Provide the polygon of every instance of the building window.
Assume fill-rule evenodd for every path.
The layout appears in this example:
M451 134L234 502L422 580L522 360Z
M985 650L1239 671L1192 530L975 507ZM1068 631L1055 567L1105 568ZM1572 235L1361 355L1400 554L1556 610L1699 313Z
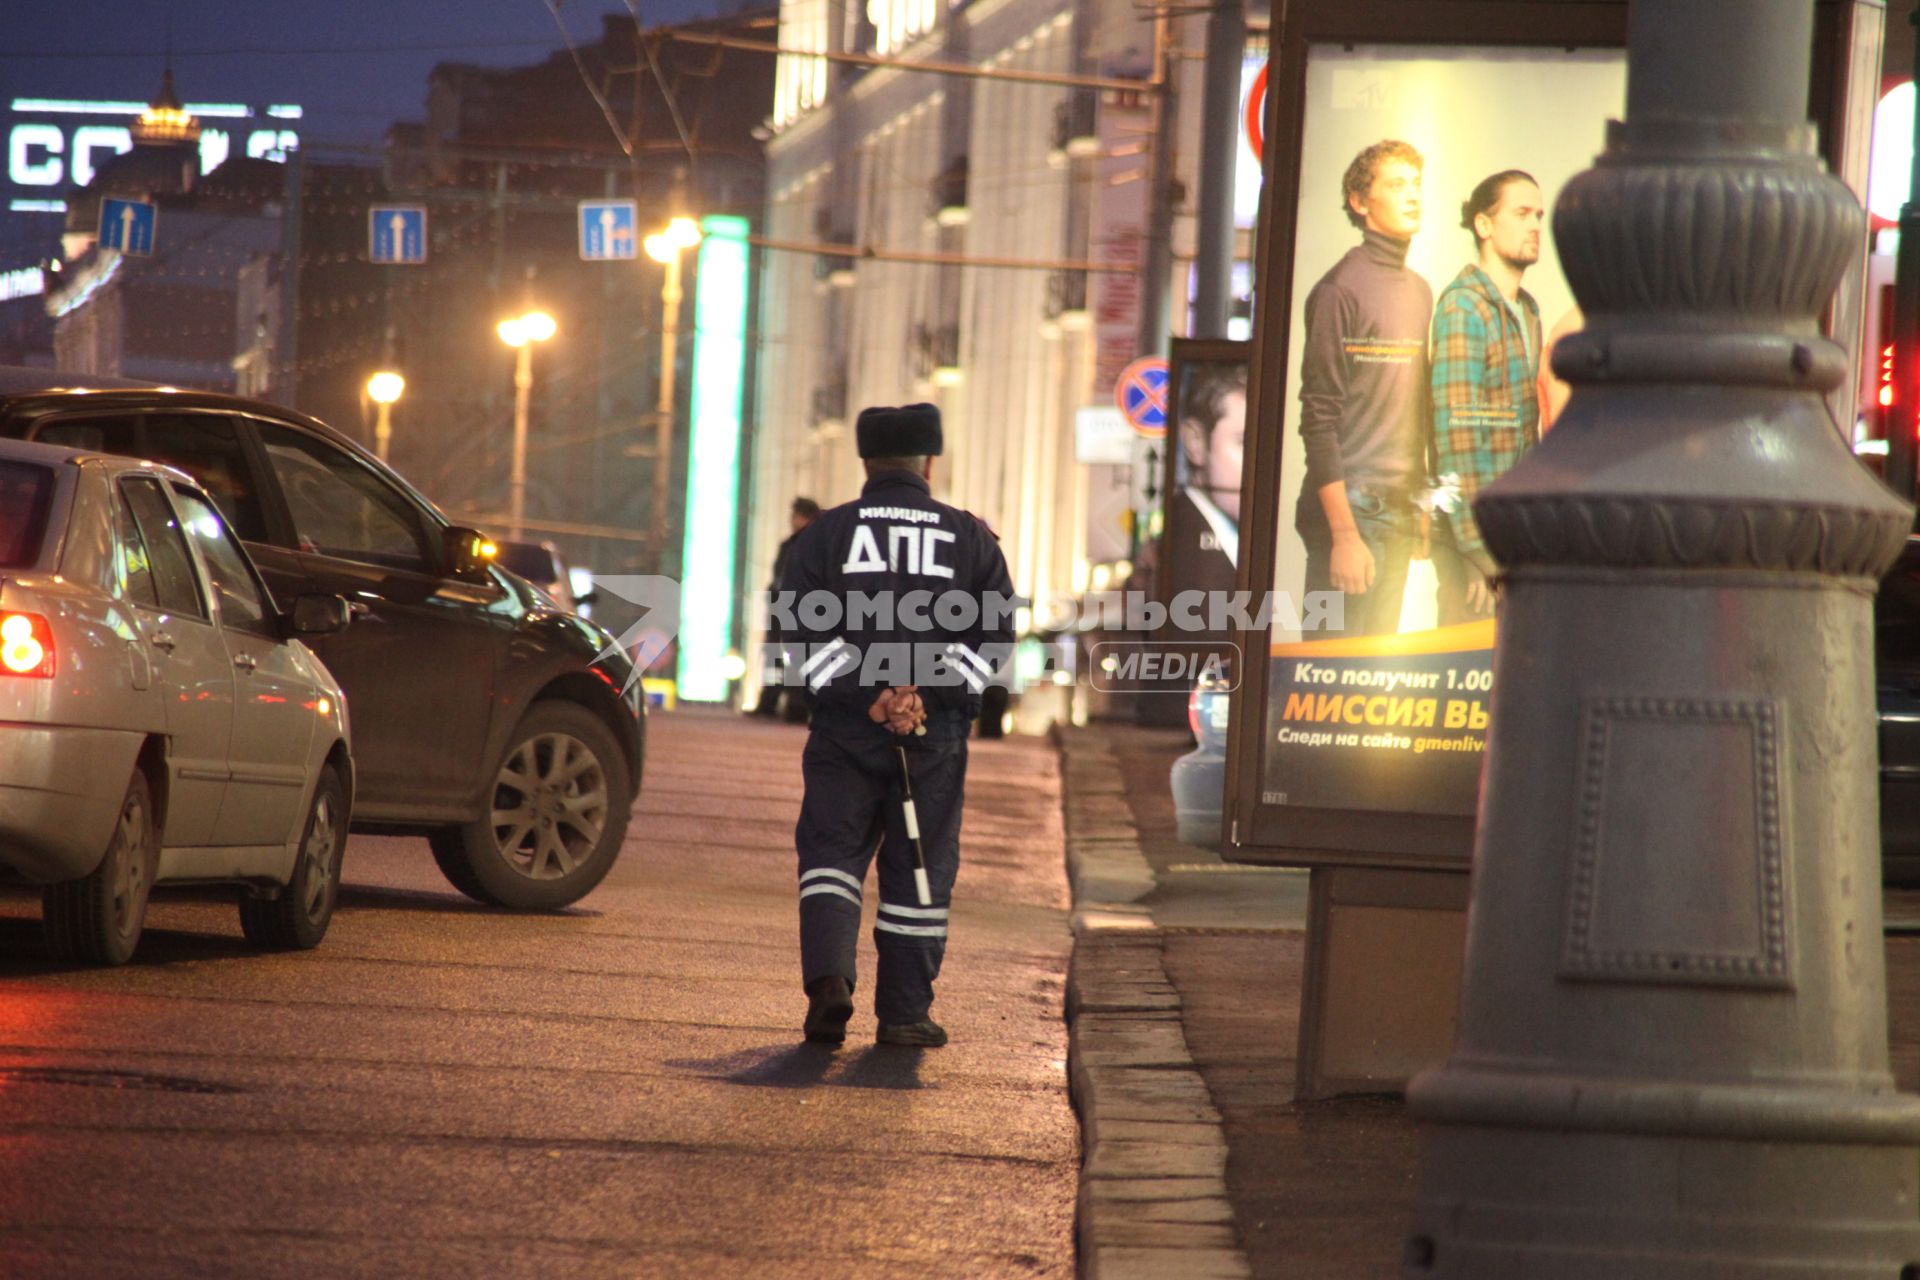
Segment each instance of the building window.
M875 30L875 52L882 55L893 53L934 28L938 13L938 0L867 0L867 11Z
M828 83L827 59L816 57L780 56L776 69L773 123L776 128L785 126L824 101ZM779 43L782 49L806 53L823 53L829 50L829 0L782 0L779 21Z

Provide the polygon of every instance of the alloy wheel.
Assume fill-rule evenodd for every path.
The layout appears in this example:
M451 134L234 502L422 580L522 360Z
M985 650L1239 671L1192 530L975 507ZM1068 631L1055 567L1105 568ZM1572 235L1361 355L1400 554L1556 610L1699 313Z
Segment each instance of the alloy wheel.
M600 759L585 743L567 733L553 732L529 737L504 761L495 783L491 816L496 845L504 861L522 875L537 880L566 877L589 858L600 843L608 814L608 787Z
M304 909L309 920L318 921L327 918L335 888L334 864L340 849L332 795L322 793L315 808L307 838L302 849L305 878Z
M133 936L139 929L150 884L147 852L152 839L146 806L138 795L129 795L117 825L113 852L112 919L115 930L123 938Z

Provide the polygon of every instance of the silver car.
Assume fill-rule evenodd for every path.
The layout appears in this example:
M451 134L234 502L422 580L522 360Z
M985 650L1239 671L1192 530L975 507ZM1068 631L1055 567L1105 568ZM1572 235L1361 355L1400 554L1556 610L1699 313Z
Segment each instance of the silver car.
M247 939L266 949L316 946L328 927L337 895L353 782L346 707L337 682L297 635L337 632L351 617L337 596L303 596L283 615L208 496L181 473L155 464L44 445L0 440L0 876L43 886L43 924L50 948L60 959L116 965L130 958L141 934L149 891L157 883L230 883L240 886L240 921Z
M1195 749L1176 759L1169 778L1175 806L1178 839L1185 843L1211 849L1218 847L1221 841L1230 681L1203 675L1190 694L1188 714L1190 728L1196 743Z

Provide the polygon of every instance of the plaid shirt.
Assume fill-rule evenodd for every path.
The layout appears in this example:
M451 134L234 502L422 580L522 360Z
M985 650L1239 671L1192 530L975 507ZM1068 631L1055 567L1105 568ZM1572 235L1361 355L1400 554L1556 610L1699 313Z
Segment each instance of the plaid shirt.
M1526 331L1489 276L1476 264L1468 264L1441 295L1433 320L1431 376L1435 480L1457 475L1462 503L1448 516L1458 548L1485 572L1495 568L1469 506L1481 490L1507 471L1539 438L1540 413L1536 383L1543 331L1537 304L1523 288L1518 295L1518 307L1525 319Z

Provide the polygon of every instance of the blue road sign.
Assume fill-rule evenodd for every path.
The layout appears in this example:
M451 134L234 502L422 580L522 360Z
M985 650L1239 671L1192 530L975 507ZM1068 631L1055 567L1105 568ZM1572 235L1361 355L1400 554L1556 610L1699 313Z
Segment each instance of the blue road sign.
M635 202L631 199L583 200L579 205L579 252L582 260L631 260L637 257L637 215Z
M1166 359L1158 357L1144 357L1131 362L1120 376L1115 389L1116 403L1135 432L1144 437L1163 437L1167 428L1169 371Z
M150 203L105 198L101 205L99 237L101 247L118 251L129 256L150 256L154 250L157 218L156 207Z
M372 205L369 211L369 259L372 263L414 265L426 263L427 255L427 211L423 205Z

